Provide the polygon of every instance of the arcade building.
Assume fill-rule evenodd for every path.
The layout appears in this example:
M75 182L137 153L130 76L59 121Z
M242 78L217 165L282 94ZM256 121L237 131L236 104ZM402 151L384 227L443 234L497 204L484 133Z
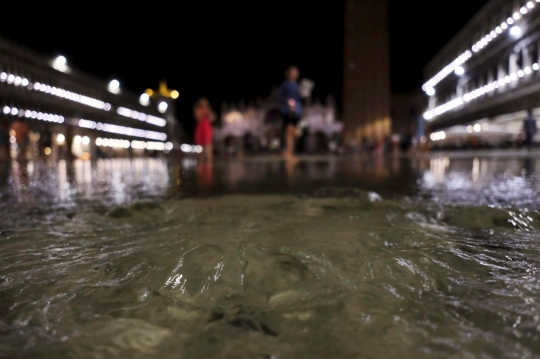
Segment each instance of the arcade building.
M523 121L531 108L535 117L540 116L540 0L490 0L450 42L446 44L424 69L425 82L422 88L428 99L424 117L427 122L429 136L433 146L446 148L511 146L523 140Z
M179 127L175 115L175 100L179 95L177 91L170 90L163 81L157 90L148 90L140 95L133 94L122 87L116 78L107 82L80 72L73 68L67 59L61 55L49 58L10 42L0 37L0 160L8 158L30 159L38 157L48 158L83 158L128 156L142 156L150 154L165 153L179 147Z

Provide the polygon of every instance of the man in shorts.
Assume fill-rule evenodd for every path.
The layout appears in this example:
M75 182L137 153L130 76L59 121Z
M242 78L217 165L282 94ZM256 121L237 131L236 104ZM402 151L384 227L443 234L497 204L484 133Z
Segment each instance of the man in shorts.
M278 94L278 99L280 103L284 122L285 150L283 154L286 160L298 160L294 154L295 143L297 135L297 127L302 115L302 108L299 87L297 83L299 76L299 71L297 67L293 66L289 66L285 71L285 79L280 86Z

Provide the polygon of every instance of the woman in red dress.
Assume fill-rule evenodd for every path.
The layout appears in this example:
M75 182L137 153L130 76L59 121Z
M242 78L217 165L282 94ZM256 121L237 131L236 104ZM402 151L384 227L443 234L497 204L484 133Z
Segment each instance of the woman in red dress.
M201 146L202 148L201 158L203 162L212 162L212 127L211 122L215 120L216 116L206 98L201 98L194 104L194 116L197 122L194 135L195 144Z

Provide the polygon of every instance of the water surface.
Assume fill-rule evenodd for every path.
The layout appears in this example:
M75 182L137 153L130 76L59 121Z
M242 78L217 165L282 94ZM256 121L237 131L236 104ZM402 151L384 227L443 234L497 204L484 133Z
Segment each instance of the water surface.
M0 356L32 358L90 357L186 358L540 358L539 263L539 191L535 171L538 161L533 158L516 160L483 158L455 159L434 157L421 159L356 159L310 160L291 168L278 161L230 161L204 167L188 160L178 165L155 159L45 164L41 163L14 163L0 168Z

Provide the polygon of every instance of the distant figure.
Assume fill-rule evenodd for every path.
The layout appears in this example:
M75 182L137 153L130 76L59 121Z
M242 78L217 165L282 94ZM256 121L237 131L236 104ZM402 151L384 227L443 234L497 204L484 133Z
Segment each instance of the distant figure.
M416 149L420 150L420 151L424 149L426 139L425 134L425 129L426 121L423 115L424 114L417 114L415 110L415 116L414 120L416 121L415 135L415 139L414 140Z
M39 153L41 157L46 157L50 152L52 148L52 135L48 124L46 124L45 128L41 131L40 132L40 136L38 142L39 149ZM46 153L46 148L49 148L48 153Z
M4 121L0 121L0 163L9 161L10 155L10 143L9 139L10 139L8 123Z
M294 66L289 66L285 71L285 79L280 86L278 94L278 99L281 106L282 114L284 118L284 126L285 148L283 155L288 160L297 160L294 154L296 138L297 136L297 127L302 115L302 108L300 92L297 82L300 74L298 68Z
M24 118L21 118L12 123L11 128L15 132L15 136L17 144L19 150L18 154L17 159L22 160L27 159L27 152L29 145L28 126Z
M406 131L402 136L401 138L400 145L401 151L407 153L413 144L413 136L412 136L410 131Z
M211 122L215 120L216 116L206 98L201 98L194 104L194 116L197 122L194 136L195 144L201 146L203 150L201 154L201 158L203 162L212 162L212 138L213 134Z
M534 138L537 133L538 130L536 120L533 116L532 114L532 110L528 108L527 113L528 115L526 119L524 120L523 125L525 136L525 141L526 145L529 150L532 148L534 142Z

